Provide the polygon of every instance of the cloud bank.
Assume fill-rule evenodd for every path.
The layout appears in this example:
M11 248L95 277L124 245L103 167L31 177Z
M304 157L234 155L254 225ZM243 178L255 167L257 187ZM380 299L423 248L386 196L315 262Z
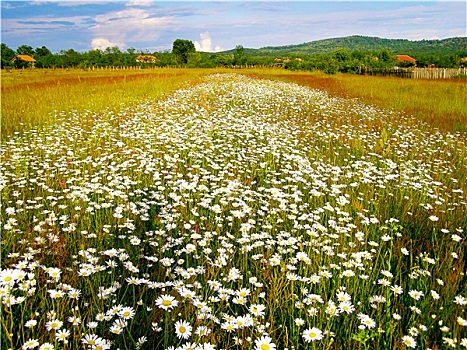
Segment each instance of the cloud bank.
M212 40L209 32L205 32L200 34L200 41L195 41L194 43L196 51L209 52L216 52L223 51L223 49L219 46L213 46Z
M117 47L122 48L125 46L124 43L110 42L108 39L104 38L94 38L93 40L92 38L91 45L92 49L105 50L106 48Z

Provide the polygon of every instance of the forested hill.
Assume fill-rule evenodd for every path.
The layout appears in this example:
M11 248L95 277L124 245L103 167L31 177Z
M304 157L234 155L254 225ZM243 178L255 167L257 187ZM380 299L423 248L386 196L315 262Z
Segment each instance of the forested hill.
M292 45L271 47L265 47L258 49L245 49L246 53L253 55L282 54L288 53L301 54L322 54L331 53L337 49L342 48L351 51L377 51L385 48L397 54L412 54L417 53L422 54L453 53L467 50L467 37L456 37L439 40L430 40L412 41L405 39L386 39L377 37L359 36L349 36L347 37L333 38L314 41L296 45Z

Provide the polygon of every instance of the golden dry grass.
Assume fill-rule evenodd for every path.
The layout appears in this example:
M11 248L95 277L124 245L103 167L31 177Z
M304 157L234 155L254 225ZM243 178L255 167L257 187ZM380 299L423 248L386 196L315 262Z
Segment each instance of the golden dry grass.
M2 72L1 83L2 136L10 135L17 132L52 122L56 112L77 110L79 113L89 109L95 112L106 109L118 110L123 107L148 99L157 99L174 90L190 84L196 84L203 76L213 72L209 70L191 69L158 68L160 69L140 70L97 70L93 71L75 70L15 70L8 72Z

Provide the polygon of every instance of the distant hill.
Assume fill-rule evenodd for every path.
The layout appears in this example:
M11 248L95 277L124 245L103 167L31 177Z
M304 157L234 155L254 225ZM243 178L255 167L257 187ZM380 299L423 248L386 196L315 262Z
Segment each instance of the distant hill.
M444 54L462 51L467 51L467 37L456 37L439 40L427 40L413 41L405 39L386 39L377 37L359 36L355 35L346 37L334 38L319 40L296 45L278 46L270 46L257 49L251 49L245 48L245 53L252 55L305 54L323 54L330 53L339 48L346 49L350 51L377 51L386 48L398 54L409 54L418 53L431 54L442 53ZM229 50L224 53L230 53L235 50Z

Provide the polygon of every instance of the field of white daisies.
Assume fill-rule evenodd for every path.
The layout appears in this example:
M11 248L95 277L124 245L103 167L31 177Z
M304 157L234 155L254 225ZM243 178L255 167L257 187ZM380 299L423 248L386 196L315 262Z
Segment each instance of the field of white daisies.
M467 143L465 135L437 132L413 118L289 83L248 78L241 75L225 74L208 76L203 83L177 91L157 102L151 101L116 112L58 113L56 124L40 130L34 129L3 139L1 147L1 206L2 254L0 278L2 349L257 349L438 349L467 348L467 198Z

